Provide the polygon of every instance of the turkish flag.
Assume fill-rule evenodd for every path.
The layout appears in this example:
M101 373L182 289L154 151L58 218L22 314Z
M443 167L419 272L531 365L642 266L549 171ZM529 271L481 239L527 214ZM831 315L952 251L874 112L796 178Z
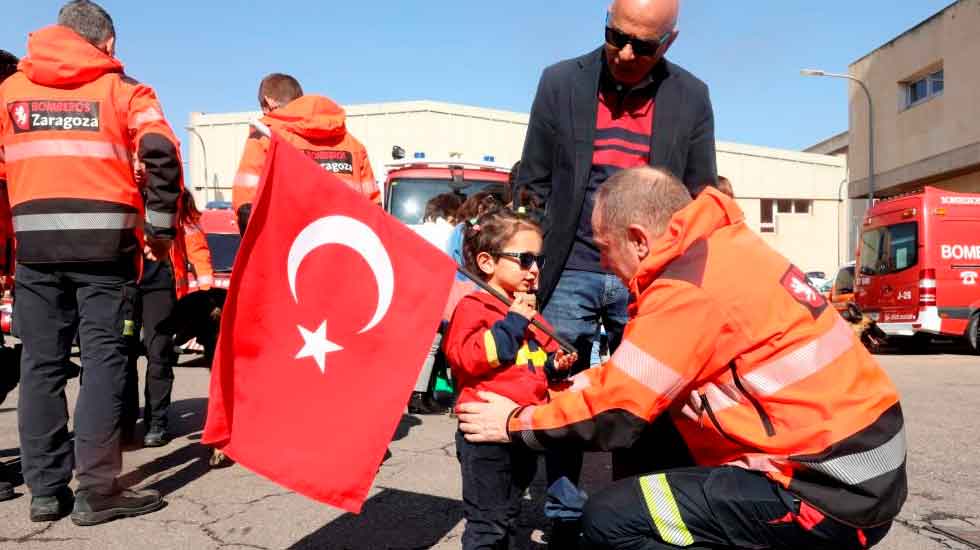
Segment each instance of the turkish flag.
M284 141L274 136L248 227L235 262L212 373L207 419L202 442L216 447L243 466L304 495L355 513L359 512L436 333L456 268L453 260Z

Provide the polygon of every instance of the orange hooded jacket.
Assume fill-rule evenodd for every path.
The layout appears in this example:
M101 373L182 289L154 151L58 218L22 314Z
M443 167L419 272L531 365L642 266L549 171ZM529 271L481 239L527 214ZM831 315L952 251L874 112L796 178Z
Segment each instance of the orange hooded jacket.
M199 290L206 290L211 288L213 281L213 270L210 251L206 239L206 235L197 223L186 223L179 229L179 236L171 250L170 257L174 275L176 296L179 299L189 293L189 287L187 263L191 264Z
M380 194L364 146L346 130L344 110L328 98L314 95L305 95L263 116L261 121L287 141L305 153L326 170L336 175L352 187L374 202L380 203ZM237 213L242 205L250 204L254 199L266 157L270 140L253 128L248 138L238 171L233 183L233 211Z
M808 283L804 274L760 239L744 222L743 215L733 200L710 188L673 217L666 233L655 242L629 286L636 301L621 344L607 363L574 376L571 389L556 396L550 403L521 409L511 417L508 428L514 440L539 449L560 439L602 449L629 447L645 426L664 412L669 413L699 466L733 465L761 472L822 512L859 528L889 522L898 512L906 496L904 423L897 391L886 374L822 295Z
M122 63L98 49L67 27L54 25L30 34L27 55L19 64L19 71L0 85L0 177L6 178L19 263L107 261L140 257L144 231L157 238L172 239L176 236L175 215L182 182L179 146L152 89L124 75ZM133 174L133 156L146 166L146 184L142 194Z

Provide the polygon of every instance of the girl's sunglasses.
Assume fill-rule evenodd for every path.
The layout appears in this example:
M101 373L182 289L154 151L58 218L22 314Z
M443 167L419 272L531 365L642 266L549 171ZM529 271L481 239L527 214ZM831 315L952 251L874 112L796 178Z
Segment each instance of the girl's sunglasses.
M647 57L655 56L661 47L670 37L670 30L659 39L653 39L649 40L641 39L623 32L608 24L605 28L605 42L617 49L622 49L629 43L632 47L633 51L636 56Z
M497 256L507 257L516 259L523 270L528 270L536 263L539 269L543 267L545 262L545 255L537 255L530 252L496 252Z

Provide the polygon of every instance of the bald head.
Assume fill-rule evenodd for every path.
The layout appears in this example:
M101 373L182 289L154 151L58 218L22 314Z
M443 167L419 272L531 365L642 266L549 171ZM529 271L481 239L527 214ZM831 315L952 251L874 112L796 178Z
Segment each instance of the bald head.
M624 26L619 28L640 38L659 38L665 33L673 31L676 25L679 9L679 0L613 0L609 10L611 19ZM639 31L643 30L643 34L630 32L630 28Z
M595 208L600 211L598 220L603 232L611 236L623 232L632 224L644 225L654 237L664 233L672 216L690 203L692 199L686 187L667 170L659 168L640 167L621 171L606 180L599 189L596 197Z

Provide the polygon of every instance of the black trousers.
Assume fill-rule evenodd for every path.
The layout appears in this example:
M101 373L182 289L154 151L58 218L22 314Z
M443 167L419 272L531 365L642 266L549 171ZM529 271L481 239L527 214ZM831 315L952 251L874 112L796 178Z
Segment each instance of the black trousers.
M593 549L640 550L697 549L730 549L761 548L776 550L858 550L872 546L884 538L891 524L863 530L850 527L823 515L761 474L736 467L697 467L673 470L619 481L588 499L583 518L583 547Z
M517 547L515 536L516 521L520 513L521 501L525 491L533 480L537 467L537 454L518 445L473 443L466 441L461 431L456 431L456 450L462 473L463 510L466 523L462 539L462 549L467 550L493 550Z
M114 480L121 470L120 421L129 341L135 330L136 297L135 268L130 262L60 265L16 265L16 285L15 322L23 344L18 416L23 476L33 496L53 496L69 485L75 467L79 491L107 492L113 490ZM68 428L68 416L65 388L69 372L69 354L77 330L80 339L81 357L85 372L74 414L74 451Z
M665 412L648 425L631 447L612 450L612 477L614 481L658 471L694 466L695 463L683 438L671 419L670 414Z
M124 428L131 431L139 413L139 397L137 364L139 356L145 354L148 360L145 380L144 397L145 406L143 416L145 428L156 427L166 429L168 425L168 413L171 402L175 366L177 361L172 334L159 331L158 326L171 315L176 303L175 289L172 268L164 262L146 270L139 287L142 314L137 329L142 328L142 345L134 345L129 358L126 377Z

